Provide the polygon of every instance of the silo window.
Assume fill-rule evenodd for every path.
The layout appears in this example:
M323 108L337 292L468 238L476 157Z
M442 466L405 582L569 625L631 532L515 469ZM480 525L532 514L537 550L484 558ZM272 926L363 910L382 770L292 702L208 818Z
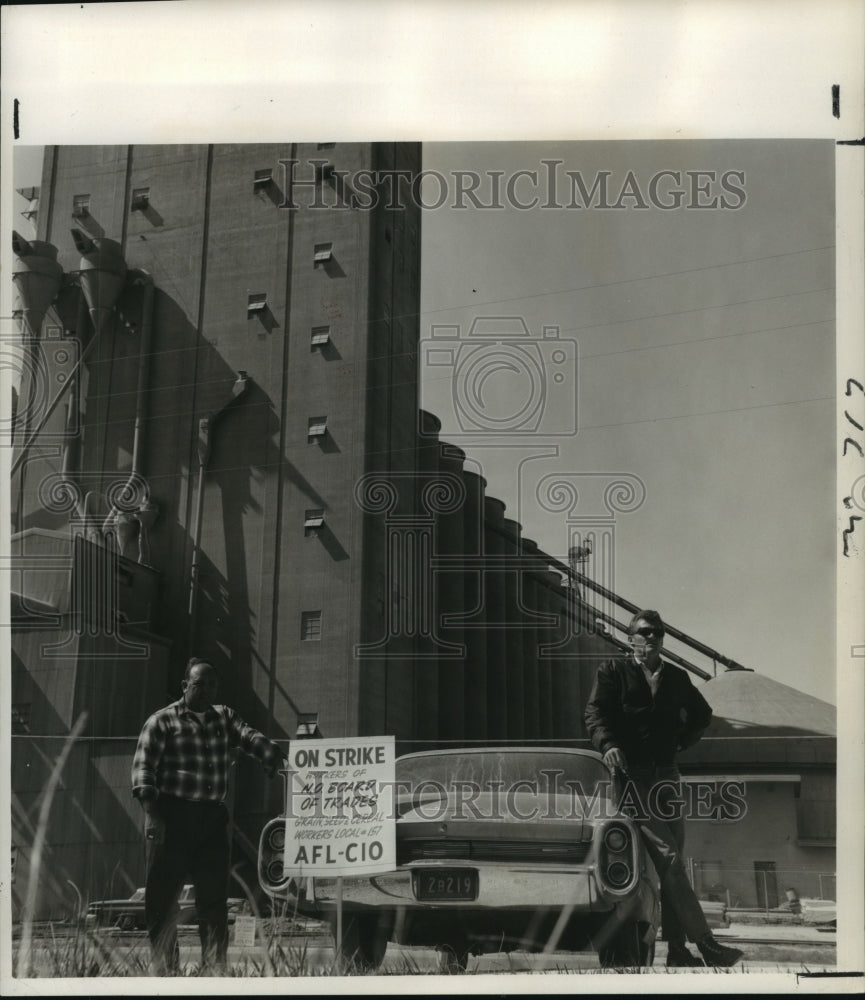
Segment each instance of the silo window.
M273 172L271 168L263 168L255 171L253 185L253 193L258 193L266 191L273 183Z
M319 441L325 437L327 433L327 416L317 417L309 418L308 429L308 442L312 443L315 441Z
M131 206L131 211L146 211L150 203L150 187L133 188Z
M328 343L330 338L330 325L313 327L311 333L311 348L322 347Z
M248 295L248 304L247 308L248 318L251 318L263 312L267 306L267 293L256 293Z
M84 218L89 215L90 205L90 194L79 194L73 196L73 203L72 214L73 218Z
M301 641L321 641L322 615L321 609L314 611L305 611L301 613Z
M324 526L324 509L308 509L305 513L304 532L306 536L318 533Z
M319 718L318 713L298 713L298 725L296 734L296 738L316 738L321 737L318 722Z
M314 246L314 265L326 263L332 260L333 256L332 243L321 243Z

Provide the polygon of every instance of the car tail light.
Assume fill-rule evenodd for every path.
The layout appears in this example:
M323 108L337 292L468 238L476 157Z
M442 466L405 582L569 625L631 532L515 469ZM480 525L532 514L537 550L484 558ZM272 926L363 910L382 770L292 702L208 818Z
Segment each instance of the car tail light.
M631 870L628 865L620 861L614 861L607 867L607 880L614 888L620 888L626 885L630 879L631 875Z
M613 892L620 892L629 889L637 872L636 843L630 827L620 822L613 822L606 827L603 833L599 862L600 873L605 886Z
M606 832L604 839L605 846L613 853L620 852L626 848L628 841L627 834L619 827L611 827Z
M284 865L282 860L278 858L274 858L266 865L266 874L268 879L271 883L278 884L283 880L284 874Z
M286 839L285 818L278 818L268 822L263 829L260 837L258 855L258 875L261 886L268 894L283 893L288 889L290 880L286 878L284 867L284 852Z
M268 834L268 846L274 851L282 852L284 850L286 839L285 827L281 822L272 826Z

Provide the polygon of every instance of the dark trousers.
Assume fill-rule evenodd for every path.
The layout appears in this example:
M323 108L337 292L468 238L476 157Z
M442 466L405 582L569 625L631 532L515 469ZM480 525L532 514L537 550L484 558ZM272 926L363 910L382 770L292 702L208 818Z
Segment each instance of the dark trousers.
M674 945L684 945L687 937L694 942L710 931L704 915L685 870L683 853L685 834L681 800L681 788L675 768L640 768L631 768L629 776L640 802L640 814L636 817L644 844L660 879L662 935L665 941Z
M162 844L150 843L148 852L145 903L145 913L155 972L161 976L179 973L179 954L176 925L178 897L187 878L194 885L203 967L225 970L228 941L227 904L230 852L227 811L223 803L195 802L162 795L158 801L159 811L165 821L165 838Z

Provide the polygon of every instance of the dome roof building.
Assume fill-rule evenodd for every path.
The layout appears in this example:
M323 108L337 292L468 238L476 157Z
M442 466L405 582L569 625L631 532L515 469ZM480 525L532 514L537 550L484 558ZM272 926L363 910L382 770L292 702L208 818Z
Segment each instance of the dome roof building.
M754 671L728 670L707 683L702 692L712 706L714 717L708 735L763 735L786 736L815 735L836 736L836 711L835 706Z
M756 768L779 765L834 765L836 757L836 711L835 706L757 672L749 670L727 670L702 686L701 692L712 707L713 719L700 742L682 755L682 763L700 769L722 765Z

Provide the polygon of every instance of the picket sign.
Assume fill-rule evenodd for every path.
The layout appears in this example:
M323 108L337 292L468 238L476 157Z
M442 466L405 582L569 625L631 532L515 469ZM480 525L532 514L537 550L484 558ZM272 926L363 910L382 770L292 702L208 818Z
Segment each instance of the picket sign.
M366 876L392 871L396 868L396 846L394 797L395 775L395 738L391 736L331 739L308 739L291 741L284 774L286 785L286 834L284 858L285 877L325 876L336 879L336 953L341 954L343 922L343 876Z

